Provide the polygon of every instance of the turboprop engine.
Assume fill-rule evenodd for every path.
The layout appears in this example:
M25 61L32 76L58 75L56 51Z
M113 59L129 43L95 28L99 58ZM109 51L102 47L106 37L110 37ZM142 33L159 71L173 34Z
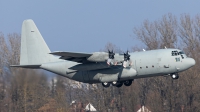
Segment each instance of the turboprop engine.
M107 62L108 65L115 65L119 63L123 62L123 56L118 54L116 54L112 51L108 51L108 53L104 52L94 52L93 55L92 55L86 59L89 61L94 62Z
M125 69L128 65L129 66L132 65L132 61L131 61L129 52L127 51L126 53L120 54L116 54L112 51L114 50L110 51L108 49L108 53L104 52L96 52L92 54L94 55L92 55L86 59L91 62L107 62L108 65L116 65L121 63Z
M128 50L127 51L127 52L123 54L124 56L123 66L126 68L128 66L132 65L132 60L131 62L130 56Z

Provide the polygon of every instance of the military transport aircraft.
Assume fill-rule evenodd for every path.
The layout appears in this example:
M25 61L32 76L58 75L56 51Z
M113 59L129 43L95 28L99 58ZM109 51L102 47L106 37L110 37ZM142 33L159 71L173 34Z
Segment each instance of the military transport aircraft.
M86 83L102 83L103 87L108 87L112 84L113 86L120 87L123 85L127 86L131 85L133 80L139 78L168 75L172 77L172 79L178 79L179 77L178 72L181 72L195 65L195 60L186 56L184 52L178 49L161 49L129 53L128 51L123 54L119 54L115 53L111 50L107 52L82 53L76 52L61 52L63 51L55 52L51 52L48 47L38 29L33 21L34 20L24 20L22 25L21 42L20 65L11 65L11 67L18 67L36 69L43 69L57 74L68 78L74 80Z

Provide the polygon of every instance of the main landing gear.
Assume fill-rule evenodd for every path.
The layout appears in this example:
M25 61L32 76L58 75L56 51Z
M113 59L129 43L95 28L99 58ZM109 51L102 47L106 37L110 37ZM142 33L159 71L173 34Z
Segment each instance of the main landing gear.
M132 84L133 80L127 80L125 81L120 81L106 82L102 83L102 86L105 87L109 87L110 85L111 84L113 85L111 86L115 86L119 88L123 86L123 84L126 86L130 86Z
M109 88L110 84L109 82L106 82L102 83L102 86L107 88L108 86Z
M179 77L178 73L172 73L174 74L170 74L173 80L174 79L178 79Z
M129 81L124 81L124 85L126 86L130 86L131 85L133 80L127 80Z

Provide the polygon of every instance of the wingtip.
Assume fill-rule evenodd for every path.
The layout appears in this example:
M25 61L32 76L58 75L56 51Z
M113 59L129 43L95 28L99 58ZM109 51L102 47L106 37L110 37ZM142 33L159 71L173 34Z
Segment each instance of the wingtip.
M51 54L62 53L64 51L55 51L53 52L48 53Z
M10 65L10 67L14 67L27 68L40 68L41 65L39 64L37 65Z

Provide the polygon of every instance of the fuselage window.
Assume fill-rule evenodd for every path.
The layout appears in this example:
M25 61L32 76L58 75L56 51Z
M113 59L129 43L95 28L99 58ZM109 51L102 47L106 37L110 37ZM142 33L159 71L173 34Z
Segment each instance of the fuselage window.
M148 66L145 67L148 68Z
M175 58L176 62L179 62L180 60L180 58Z
M151 66L154 68L154 65Z

